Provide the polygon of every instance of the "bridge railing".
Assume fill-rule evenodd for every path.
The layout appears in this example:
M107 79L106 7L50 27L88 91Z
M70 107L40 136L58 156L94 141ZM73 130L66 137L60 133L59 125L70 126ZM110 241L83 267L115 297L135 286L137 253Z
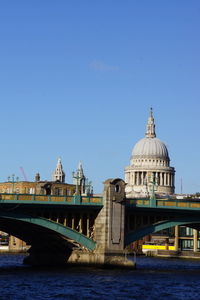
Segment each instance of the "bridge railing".
M92 196L85 196L75 195L71 196L63 195L56 196L58 195L47 195L27 194L14 194L0 193L0 202L10 201L29 202L39 202L46 203L44 202L53 203L73 204L92 205L103 205L103 199L102 197Z
M142 207L161 208L168 208L187 209L200 209L200 202L199 200L189 199L126 199L126 205L134 207Z

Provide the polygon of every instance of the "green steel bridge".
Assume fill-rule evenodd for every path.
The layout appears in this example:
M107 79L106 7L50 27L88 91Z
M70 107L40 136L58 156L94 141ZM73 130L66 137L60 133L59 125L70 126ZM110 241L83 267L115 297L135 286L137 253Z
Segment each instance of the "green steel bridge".
M142 238L147 235L178 225L185 225L194 229L200 230L200 199L158 199L155 198L151 199L126 199L126 230L127 234L125 234L125 247L131 243L137 240Z
M101 198L95 196L89 197L77 195L71 196L40 195L20 194L0 194L0 230L8 233L24 241L31 246L30 252L38 253L42 252L45 253L50 252L54 257L57 252L62 253L61 261L65 255L66 258L66 249L70 250L68 257L74 249L86 249L91 252L96 251L99 241L103 235L109 235L105 240L105 249L109 252L109 247L108 239L113 239L113 248L118 242L116 237L118 233L122 252L129 244L150 234L164 229L178 225L185 225L200 230L200 200L183 199L179 200L169 199L126 199L123 192L124 183L121 179L116 179L109 183L110 193L103 193ZM118 184L122 184L122 188L116 188ZM112 212L102 214L103 210Z
M103 201L102 197L85 197L77 195L73 196L60 196L20 194L0 194L0 230L8 233L24 241L36 251L41 251L42 247L44 252L55 251L53 252L61 251L65 252L66 248L71 249L82 247L89 249L91 251L95 249L96 245L94 238L94 230L95 220L99 212L103 206Z

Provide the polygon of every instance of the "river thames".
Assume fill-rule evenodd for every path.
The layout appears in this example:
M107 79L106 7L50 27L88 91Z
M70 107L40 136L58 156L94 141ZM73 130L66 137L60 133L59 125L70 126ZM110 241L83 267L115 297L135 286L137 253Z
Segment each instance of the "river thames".
M72 267L63 269L37 269L23 265L23 255L8 255L2 254L0 257L0 299L74 299L171 299L200 299L200 260L172 259L166 259L146 257L137 257L137 270L122 270Z

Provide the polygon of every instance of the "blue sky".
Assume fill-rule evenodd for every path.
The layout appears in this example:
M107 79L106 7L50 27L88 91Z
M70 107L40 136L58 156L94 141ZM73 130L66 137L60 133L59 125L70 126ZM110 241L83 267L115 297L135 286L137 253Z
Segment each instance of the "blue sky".
M199 135L200 125L200 2L193 0L144 1L128 0L92 1L40 0L20 1L0 1L0 106L1 114L0 181L5 181L12 173L24 179L19 167L23 167L29 180L33 180L36 172L40 172L41 178L50 180L58 158L61 157L66 176L67 182L71 182L71 172L76 169L78 162L82 161L86 175L94 183L94 192L101 192L103 188L102 182L108 178L120 177L124 179L124 167L128 165L133 146L139 139L143 138L150 107L153 106L157 137L167 144L172 164L176 169L176 192L180 192L180 182L182 177L183 192L193 193L200 190L200 161L199 157L200 141Z

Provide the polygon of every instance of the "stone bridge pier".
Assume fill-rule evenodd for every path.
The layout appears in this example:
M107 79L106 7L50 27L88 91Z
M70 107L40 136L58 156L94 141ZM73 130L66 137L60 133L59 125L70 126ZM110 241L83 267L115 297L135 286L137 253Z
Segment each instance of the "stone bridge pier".
M126 254L124 247L125 227L125 182L120 179L109 179L104 182L103 201L104 206L99 213L95 221L95 239L97 244L96 249L92 252L86 252L74 251L69 259L69 262L75 262L84 263L92 265L100 265L110 267L114 266L121 267L128 267L132 268L136 265L134 262L127 259Z

